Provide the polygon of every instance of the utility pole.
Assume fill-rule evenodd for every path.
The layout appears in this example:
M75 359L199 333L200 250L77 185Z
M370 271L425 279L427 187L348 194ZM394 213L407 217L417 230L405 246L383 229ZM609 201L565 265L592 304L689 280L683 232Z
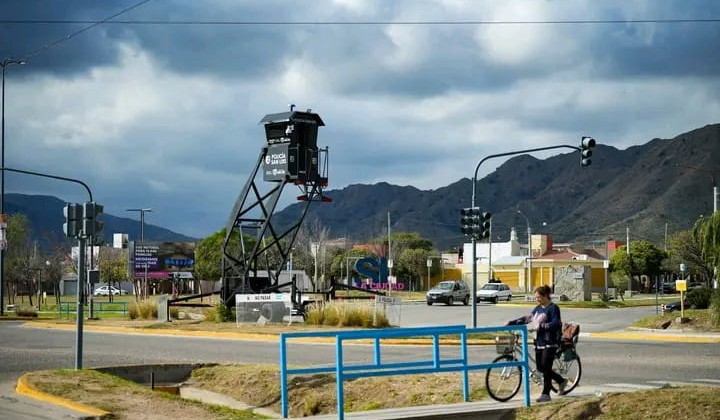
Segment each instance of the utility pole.
M391 224L390 213L388 210L387 215L387 224L388 246L388 267L389 273L387 277L392 277L393 260L392 259L391 236ZM389 278L388 278L388 282L389 282Z
M630 232L629 227L626 227L626 238L627 242L626 248L626 252L628 259L629 280L628 281L628 293L629 297L632 297L632 264L630 254Z

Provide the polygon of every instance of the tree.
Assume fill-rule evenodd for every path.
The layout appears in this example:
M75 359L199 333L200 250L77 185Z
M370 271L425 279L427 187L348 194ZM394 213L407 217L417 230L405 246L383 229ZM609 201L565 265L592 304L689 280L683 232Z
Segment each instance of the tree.
M118 289L120 282L129 280L128 271L128 261L127 250L107 247L101 247L98 257L98 265L100 272L100 280L111 286L113 282L118 284ZM108 294L109 301L112 301L112 293Z
M354 248L336 254L332 259L330 266L331 273L337 273L339 278L343 278L347 279L348 273L351 278L353 276L355 261L360 258L371 257L378 257L374 254L369 249Z
M659 275L661 271L662 263L666 256L666 253L656 247L650 242L645 240L641 240L630 243L630 257L628 260L627 250L627 246L621 246L617 251L610 259L610 271L620 271L633 278L645 275L651 277Z
M710 217L698 219L693 227L692 232L693 237L697 241L701 248L702 255L705 262L710 264L714 267L720 266L720 212L716 212Z
M222 274L221 270L223 249L222 248L226 233L226 227L210 235L198 243L195 250L195 275L198 279L210 281L217 281L221 280ZM237 230L231 234L228 250L233 256L241 256L240 234ZM251 249L255 243L255 239L245 234L245 243L246 247Z
M410 248L404 250L398 259L402 270L409 275L410 278L417 281L416 285L420 288L422 277L427 271L427 259L430 254L429 250L420 248Z
M695 237L692 231L682 231L671 237L668 242L668 257L663 263L662 269L666 272L678 272L681 263L685 263L687 267L687 273L693 275L699 276L701 278L707 279L712 277L713 271L712 266L706 262L703 256L703 251L702 246Z
M56 303L59 308L60 304L60 283L63 273L63 262L66 258L66 253L62 251L62 249L58 248L55 253L46 260L51 264L46 264L44 277L46 286L48 285L52 288Z
M28 284L31 277L31 231L30 224L27 216L18 213L8 217L6 230L7 244L5 254L4 279L8 293L8 301L14 304L14 300L19 290L26 289L32 297L32 286Z

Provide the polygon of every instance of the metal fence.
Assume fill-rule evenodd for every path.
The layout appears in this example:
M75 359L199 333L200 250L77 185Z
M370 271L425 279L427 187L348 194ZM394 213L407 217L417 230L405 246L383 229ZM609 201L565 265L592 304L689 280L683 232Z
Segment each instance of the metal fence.
M347 379L366 377L449 372L462 372L463 399L467 402L470 396L468 375L470 371L488 369L494 367L503 367L520 366L523 370L524 405L530 406L529 372L527 330L525 325L512 326L469 328L463 325L456 326L399 328L395 329L281 333L280 338L280 363L281 407L283 419L288 417L288 375L299 374L336 373L337 411L339 420L344 420L344 403L343 382ZM523 356L522 360L510 362L486 363L470 363L468 359L467 340L469 334L490 332L520 330L522 340ZM334 365L288 369L288 341L298 338L313 338L316 337L335 337L335 355ZM432 337L431 358L390 363L382 361L381 340L391 338L401 339L428 336ZM374 354L373 363L346 363L343 357L345 345L349 342L369 339L373 341ZM448 358L441 358L441 336L460 336L460 357Z

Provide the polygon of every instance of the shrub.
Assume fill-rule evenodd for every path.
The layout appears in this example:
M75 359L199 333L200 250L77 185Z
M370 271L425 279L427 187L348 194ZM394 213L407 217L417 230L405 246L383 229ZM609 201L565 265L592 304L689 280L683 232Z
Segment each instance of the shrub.
M374 327L381 328L390 326L388 319L383 311L379 309L375 314L375 309L372 305L343 302L344 303L331 302L323 304L319 303L313 304L309 306L306 312L306 323L314 325L324 325L346 327L363 327L367 328Z
M324 322L324 318L323 303L314 303L307 306L305 310L305 322L309 324L316 325L322 325Z
M692 290L687 293L688 305L696 309L706 309L709 307L712 294L711 289L705 287L701 287Z
M235 316L231 308L226 306L223 301L221 301L213 307L206 309L204 314L206 320L211 320L214 322L228 322L235 321Z
M173 319L177 320L181 319L180 316L180 312L178 307L172 306L169 309L170 314L170 318Z
M140 318L145 319L157 319L157 304L155 300L149 299L146 299L134 302L130 302L128 306L128 315L131 320Z
M710 307L710 316L711 320L715 325L720 326L720 288L716 289L712 293Z

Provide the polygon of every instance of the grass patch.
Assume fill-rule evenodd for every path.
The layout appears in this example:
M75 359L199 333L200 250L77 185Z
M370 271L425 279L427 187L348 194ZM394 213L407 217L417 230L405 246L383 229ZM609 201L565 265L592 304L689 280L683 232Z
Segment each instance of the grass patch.
M685 317L690 318L690 323L680 324L675 322L676 318L681 316L679 311L645 317L636 321L633 326L641 328L662 329L662 325L668 322L671 322L669 329L681 328L687 330L705 331L714 332L720 331L720 326L713 322L710 310L705 309L701 310L690 309L684 311Z
M448 374L431 374L365 378L350 380L344 383L345 408L347 412L411 406L462 402L462 376L460 372ZM193 386L225 394L251 405L269 408L277 412L281 412L280 399L279 368L275 365L258 365L244 364L206 367L195 370L189 382ZM330 374L315 374L313 375L290 375L288 384L290 417L337 413L337 405L335 376ZM472 397L475 401L487 398L484 386L484 370L469 374Z
M528 408L521 408L516 411L514 420L529 420L542 419L565 420L582 420L586 419L601 420L634 420L638 419L649 420L718 420L720 411L720 394L717 387L690 386L686 387L671 387L639 392L610 394L603 398L593 397L587 397L579 399L557 400L551 403L535 405Z
M147 418L151 406L154 420L173 420L189 418L198 418L215 420L248 419L265 418L246 410L237 410L203 404L199 402L187 400L162 392L153 391L149 388L121 378L92 370L56 370L31 372L28 376L28 381L41 391L95 407L113 413L113 418L119 420L141 418Z

